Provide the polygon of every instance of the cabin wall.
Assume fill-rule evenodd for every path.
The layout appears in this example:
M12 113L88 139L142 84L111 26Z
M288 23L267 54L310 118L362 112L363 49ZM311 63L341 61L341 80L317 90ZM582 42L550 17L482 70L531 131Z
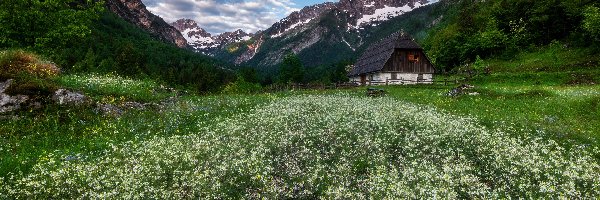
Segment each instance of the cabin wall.
M408 73L434 73L434 68L423 52L422 50L404 50L396 49L392 55L388 60L385 65L383 71L389 72ZM419 59L415 60L410 60L411 55L415 56Z
M378 73L367 74L366 85L393 85L416 84L431 84L433 81L433 74L431 73L424 74L408 73L403 73L381 72L376 72ZM361 85L361 76L354 76L350 78L350 82L355 83ZM419 75L422 75L421 79L419 79Z

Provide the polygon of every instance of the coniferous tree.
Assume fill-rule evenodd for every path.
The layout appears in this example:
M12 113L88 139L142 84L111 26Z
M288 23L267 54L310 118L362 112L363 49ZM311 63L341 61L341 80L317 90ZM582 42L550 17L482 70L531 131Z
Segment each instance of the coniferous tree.
M283 83L290 83L288 82L300 83L304 82L304 75L305 71L303 66L298 56L292 53L290 53L285 56L283 60L280 68L280 72L279 81Z
M0 47L38 47L46 49L63 47L75 44L91 34L90 26L94 20L98 19L99 13L103 8L103 1L82 0L54 0L50 1L34 0L2 0L0 3Z

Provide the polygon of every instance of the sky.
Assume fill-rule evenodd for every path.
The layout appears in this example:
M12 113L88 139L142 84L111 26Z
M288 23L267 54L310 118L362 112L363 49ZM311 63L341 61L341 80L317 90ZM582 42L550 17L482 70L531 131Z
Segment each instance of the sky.
M334 2L338 0L142 0L149 11L161 17L166 21L170 23L182 18L192 19L196 21L200 27L212 34L217 34L225 32L231 32L240 29L248 33L253 33L257 31L266 29L279 20L288 16L291 12L299 10L306 6L327 2Z

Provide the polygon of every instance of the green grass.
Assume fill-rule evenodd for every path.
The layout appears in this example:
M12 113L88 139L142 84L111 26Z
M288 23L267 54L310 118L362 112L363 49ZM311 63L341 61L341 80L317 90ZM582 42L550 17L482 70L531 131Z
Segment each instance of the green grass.
M420 104L433 106L449 113L476 118L483 124L490 128L496 128L506 123L530 130L545 130L550 138L561 140L574 140L578 143L591 143L597 146L600 142L600 110L598 106L600 102L600 86L596 85L582 86L568 86L548 84L530 85L521 85L513 82L507 83L477 82L472 83L476 88L470 91L480 93L476 95L465 95L455 98L449 97L444 95L455 86L388 86L382 87L394 98Z
M83 92L97 102L118 104L127 101L160 103L164 99L177 96L176 101L160 109L130 110L120 117L104 116L96 111L94 106L68 107L52 105L40 111L18 113L19 117L0 119L0 198L10 198L9 194L24 197L67 198L81 196L80 190L90 192L90 197L109 191L122 198L129 192L148 195L143 197L182 198L191 197L236 198L270 197L275 198L358 198L367 193L376 197L431 197L435 195L468 198L537 197L597 197L600 190L597 176L600 172L600 98L599 71L593 68L537 71L533 60L547 56L546 50L520 54L517 61L495 60L489 61L501 67L488 76L479 75L469 81L477 95L450 97L443 95L457 85L376 86L387 90L386 97L366 98L366 87L340 90L302 90L250 95L223 94L203 96L172 92L153 80L139 80L111 75L80 74L59 76L56 81L60 86ZM515 62L527 63L523 71L515 72ZM456 75L451 77L437 76L437 80L456 79ZM18 190L40 193L31 196ZM2 195L11 188L16 190Z
M55 152L70 153L76 154L80 152L101 152L111 144L127 141L138 140L159 135L165 136L192 133L197 127L197 123L213 123L217 118L221 118L250 108L257 104L268 101L268 95L256 95L251 97L243 95L229 95L207 96L200 97L192 95L179 98L174 104L168 105L162 110L149 109L140 111L130 110L118 118L105 116L92 105L85 105L77 107L68 106L50 105L42 110L18 113L17 118L0 119L0 177L4 177L8 174L20 172L27 173L37 163L39 158L46 154ZM112 75L66 75L57 78L57 82L64 87L80 91L89 96L95 101L103 103L119 104L125 101L157 102L177 95L151 80L135 80Z
M79 148L41 146L44 151L33 157L20 157L21 160L36 159L31 169L24 174L2 180L6 185L0 188L8 196L27 198L70 198L83 196L93 198L259 198L359 198L363 197L386 198L432 197L441 196L452 198L484 198L519 197L544 198L560 196L567 198L593 198L599 195L600 166L594 157L600 153L586 145L576 145L566 151L563 145L541 135L521 130L511 124L505 124L495 130L482 126L476 117L465 117L426 105L408 103L396 95L403 95L422 100L432 100L434 86L414 86L410 87L387 87L391 97L371 98L365 96L362 89L337 91L294 91L277 94L249 95L187 96L163 113L140 113L105 123L92 123L92 136L80 137ZM537 89L516 95L534 99L548 94ZM40 126L52 127L51 123L41 122ZM444 97L455 101L478 102ZM46 135L46 140L62 144ZM7 141L13 143L32 145L19 141Z
M81 91L98 100L109 97L128 100L146 102L155 102L174 95L162 85L151 79L145 79L139 80L126 78L116 75L81 74L77 75L67 75L57 78L58 83L67 88Z
M501 57L485 60L483 64L489 66L493 72L507 72L511 73L534 72L556 72L590 70L597 70L597 67L600 62L600 58L597 55L597 50L584 48L574 48L558 42L556 42L547 46L539 47L534 47L529 50L520 52L515 55Z

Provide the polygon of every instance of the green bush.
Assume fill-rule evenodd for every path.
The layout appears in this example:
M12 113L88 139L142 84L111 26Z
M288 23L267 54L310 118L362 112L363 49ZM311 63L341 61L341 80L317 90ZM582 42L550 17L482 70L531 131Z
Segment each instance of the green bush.
M21 50L9 50L0 52L0 78L5 79L13 79L18 77L23 74L27 74L37 78L51 78L56 76L61 72L53 63L46 61L42 59L37 55L33 53L28 52Z
M582 25L584 30L585 30L597 40L600 40L600 9L596 7L590 7L586 8L583 14L584 16L583 24Z
M243 78L239 78L237 81L229 83L223 90L224 93L235 94L251 94L258 93L262 91L262 86L258 83L254 83L245 81Z
M20 50L9 50L0 52L0 80L14 79L16 84L11 85L11 87L7 89L7 93L12 94L46 94L55 90L56 86L52 79L58 76L60 69L54 64L41 58L37 55L33 53Z

